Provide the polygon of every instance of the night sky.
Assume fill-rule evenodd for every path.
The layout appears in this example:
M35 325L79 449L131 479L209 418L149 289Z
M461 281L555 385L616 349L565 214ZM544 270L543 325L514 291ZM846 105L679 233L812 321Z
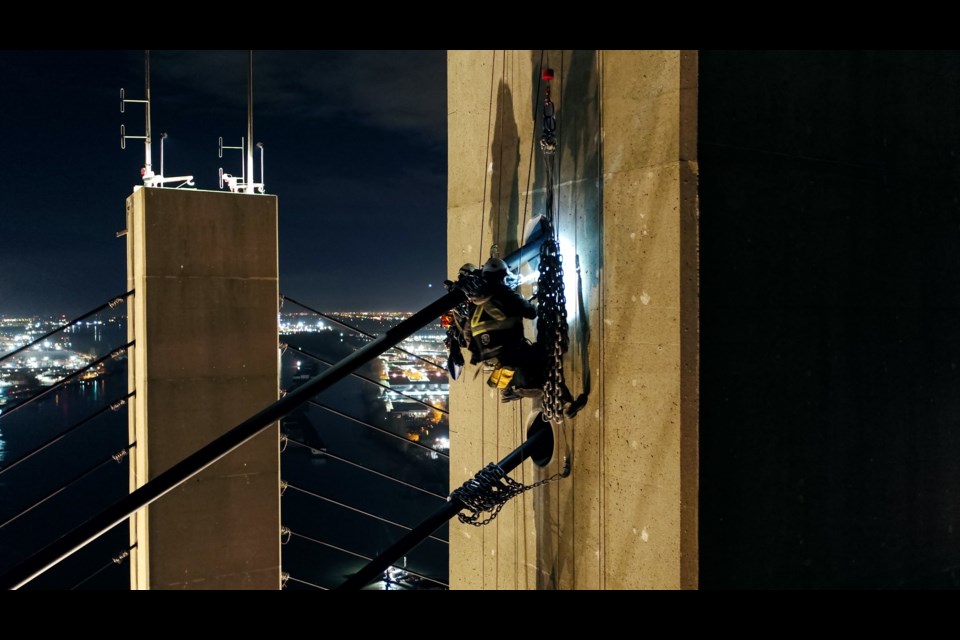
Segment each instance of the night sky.
M280 292L326 310L415 310L441 295L445 276L446 132L446 52L376 51L321 52L265 51L254 55L254 139L264 143L267 192L279 196ZM62 313L71 316L96 306L125 289L125 239L115 237L124 227L124 201L139 181L144 158L142 141L130 140L122 151L119 142L121 122L129 135L144 133L143 105L128 105L124 114L119 111L119 89L124 86L127 98L144 98L143 51L77 52L0 52L0 57L2 104L0 130L0 315ZM217 190L218 168L239 175L242 161L238 151L226 151L222 160L217 157L217 138L234 147L246 133L247 51L151 51L151 81L155 170L159 173L159 134L166 131L165 175L193 174L199 189Z

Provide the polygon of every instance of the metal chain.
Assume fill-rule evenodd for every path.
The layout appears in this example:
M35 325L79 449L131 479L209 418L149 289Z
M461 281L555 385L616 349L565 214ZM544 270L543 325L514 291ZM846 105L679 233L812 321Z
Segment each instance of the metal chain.
M547 86L543 107L542 134L540 144L543 153L546 178L546 215L548 234L541 246L537 296L538 300L537 334L543 353L545 371L542 410L545 419L561 425L563 418L563 391L565 382L563 372L563 355L568 347L569 339L563 276L562 256L556 235L554 219L554 187L553 160L557 145L555 109ZM552 70L547 70L544 79L552 79Z
M545 479L530 485L525 485L509 477L497 463L491 463L460 487L451 493L451 497L460 500L471 513L465 514L461 512L457 514L458 520L462 523L478 527L485 525L495 520L504 505L512 498L543 485L560 479L569 475L569 461L565 458L563 470ZM479 520L483 512L491 512L490 516L483 520Z
M543 108L542 134L540 144L541 149L545 154L552 154L556 149L556 130L555 107L550 97L551 93L549 86L545 89L545 98Z
M539 302L538 307L537 328L538 342L542 345L545 369L543 408L544 418L549 421L563 422L563 390L564 386L563 355L567 350L569 342L566 302L564 290L562 259L558 242L552 237L543 242L541 249L537 297Z

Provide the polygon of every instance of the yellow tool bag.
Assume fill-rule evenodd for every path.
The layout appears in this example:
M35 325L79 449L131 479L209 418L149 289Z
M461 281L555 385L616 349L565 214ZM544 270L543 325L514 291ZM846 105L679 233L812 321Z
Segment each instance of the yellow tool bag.
M500 389L504 389L509 385L513 378L515 373L515 369L502 366L498 366L489 377L487 381L488 386Z

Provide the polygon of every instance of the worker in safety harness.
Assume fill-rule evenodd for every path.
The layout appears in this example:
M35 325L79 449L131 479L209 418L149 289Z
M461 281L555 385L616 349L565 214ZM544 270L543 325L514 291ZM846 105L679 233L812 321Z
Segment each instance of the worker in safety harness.
M486 384L500 390L501 402L542 396L546 370L546 360L539 344L531 344L524 334L523 318L533 319L537 317L537 308L513 289L515 277L501 258L490 258L481 270L469 262L460 268L460 279L468 281L467 303L445 314L443 321L447 331L446 345L450 353L447 364L451 375L456 380L464 363L459 347L466 346L470 352L470 365L485 362L495 367ZM575 400L564 383L560 388L566 416L571 419L586 403L587 397L585 393ZM449 280L445 283L449 289L455 284Z
M508 266L501 258L492 257L483 265L479 289L469 295L469 322L465 332L472 355L471 365L483 361L494 365L494 370L486 384L501 390L501 400L505 402L526 395L535 395L543 383L543 367L535 346L524 337L523 318L534 319L537 314L536 307L512 289L505 281L508 275Z

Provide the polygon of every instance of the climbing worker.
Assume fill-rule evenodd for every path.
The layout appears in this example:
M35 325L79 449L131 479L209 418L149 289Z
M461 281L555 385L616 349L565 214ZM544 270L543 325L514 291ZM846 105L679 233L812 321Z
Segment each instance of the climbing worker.
M543 371L542 360L535 346L524 337L523 318L534 319L537 313L535 306L516 292L505 282L509 274L508 265L501 259L493 256L483 265L479 289L467 297L470 303L469 314L470 321L466 331L469 347L472 354L471 365L482 361L494 364L494 370L486 384L501 390L501 400L505 402L525 396L537 395L543 383Z
M462 309L458 307L447 314L448 337L446 342L451 355L448 364L452 373L462 367L463 359L459 352L461 346L466 346L471 354L470 364L489 363L494 369L486 382L489 386L500 389L501 402L507 402L524 397L541 397L546 377L546 362L541 345L531 343L524 335L523 318L534 319L537 315L537 308L515 291L511 284L516 278L502 259L493 256L480 268L468 263L461 267L458 281L466 286L467 302ZM565 384L561 383L560 390L565 416L572 417L586 404L587 394L574 399ZM448 288L455 284L451 281L446 281Z

